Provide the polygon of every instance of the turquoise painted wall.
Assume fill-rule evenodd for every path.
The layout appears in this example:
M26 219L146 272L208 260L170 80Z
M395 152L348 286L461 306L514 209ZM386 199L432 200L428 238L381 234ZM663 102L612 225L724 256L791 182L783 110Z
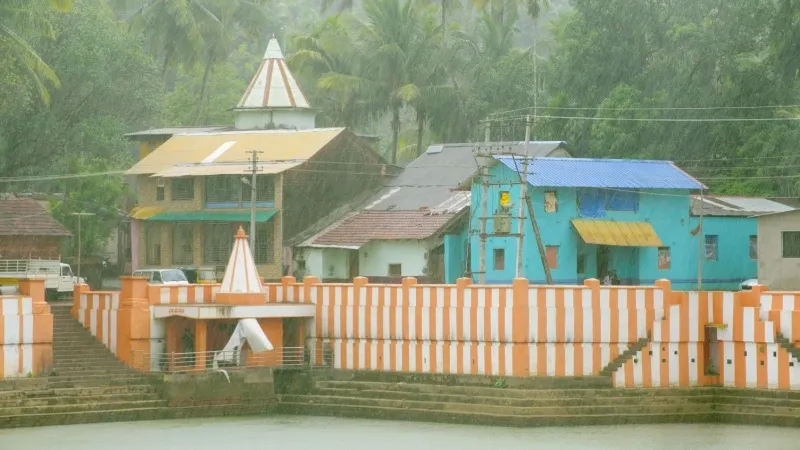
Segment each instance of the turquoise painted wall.
M689 216L689 190L652 190L640 192L638 212L605 211L604 219L622 221L645 221L651 224L665 246L670 248L671 263L669 269L658 269L658 248L609 247L609 268L616 270L624 284L640 284L649 285L662 278L670 279L675 289L694 289L697 283L698 247L702 235L692 236L691 232L697 225L697 218ZM558 246L558 266L550 271L556 284L582 283L585 278L603 277L606 273L598 273L597 246L584 244L570 221L580 217L577 205L577 190L573 188L533 188L529 186L544 246ZM749 236L755 234L755 219L740 217L716 217L704 219L705 233L718 235L718 261L703 261L703 289L735 289L742 280L754 277L756 272L756 262L749 259ZM494 236L494 220L487 221L486 270L486 283L508 283L515 277L517 236ZM509 191L513 202L512 217L517 215L519 200L519 186L510 183L519 179L518 175L502 164L497 164L489 170L490 185L488 191L487 216L492 217L499 208L500 191ZM533 283L543 283L545 279L531 225L526 218L524 229L524 250L523 275ZM480 239L479 241L481 190L480 183L472 186L472 216L470 225L474 232L469 237L474 282L478 280ZM546 191L555 191L559 206L556 212L546 213L544 207ZM502 265L495 265L495 250L501 250L504 257ZM518 220L511 219L511 234L518 233ZM578 273L578 254L583 254L583 272Z
M465 264L467 247L469 232L468 224L464 224L461 230L458 234L446 234L443 239L444 249L445 283L450 284L454 284L457 279L465 276Z

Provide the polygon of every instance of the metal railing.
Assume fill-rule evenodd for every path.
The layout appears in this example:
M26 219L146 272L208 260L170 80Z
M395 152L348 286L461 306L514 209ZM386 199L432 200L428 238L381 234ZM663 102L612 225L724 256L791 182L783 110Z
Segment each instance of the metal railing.
M224 351L157 353L134 351L132 355L133 360L131 365L135 369L146 372L176 373L181 372L201 372L221 369L228 370L245 370L249 368L270 367L293 367L320 368L332 366L332 350L327 347L280 347L270 351L255 353L249 351Z

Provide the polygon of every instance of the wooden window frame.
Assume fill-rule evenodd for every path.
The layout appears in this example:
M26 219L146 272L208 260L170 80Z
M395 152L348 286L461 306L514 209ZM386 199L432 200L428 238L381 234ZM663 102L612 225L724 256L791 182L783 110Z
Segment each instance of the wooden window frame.
M171 199L174 201L194 200L195 182L194 178L188 177L181 177L171 179Z
M495 248L493 251L493 269L500 271L505 270L505 248Z

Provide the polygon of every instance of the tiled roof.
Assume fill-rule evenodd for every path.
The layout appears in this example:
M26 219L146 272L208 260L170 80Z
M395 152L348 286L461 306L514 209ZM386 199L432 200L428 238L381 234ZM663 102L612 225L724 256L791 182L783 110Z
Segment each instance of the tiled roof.
M70 232L60 223L53 218L48 211L35 200L26 198L14 198L12 199L0 199L0 235L9 236L71 236Z
M416 240L429 238L434 235L452 220L457 214L441 214L435 215L427 211L362 211L351 215L341 222L316 236L308 245L313 246L347 247L358 248L371 241L378 240Z
M671 161L653 160L592 159L576 158L545 158L532 158L528 164L527 179L531 185L541 187L578 187L632 189L707 189L703 184L676 166ZM515 171L522 171L523 158L508 156L496 156L498 161Z
M794 210L795 208L765 198L751 197L715 196L705 195L701 203L699 196L692 196L691 213L696 216L702 214L706 216L739 216L750 217L756 215L784 212Z

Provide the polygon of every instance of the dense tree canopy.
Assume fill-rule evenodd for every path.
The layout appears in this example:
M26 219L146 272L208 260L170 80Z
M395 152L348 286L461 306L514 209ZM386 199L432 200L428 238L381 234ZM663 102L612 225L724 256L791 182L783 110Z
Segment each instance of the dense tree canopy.
M533 138L567 140L574 156L672 159L719 193L797 196L800 186L793 170L800 162L793 147L800 139L797 117L800 110L800 3L794 0L674 0L667 2L612 0L115 0L0 0L0 191L47 191L63 194L55 212L74 231L72 211L83 210L99 214L92 232L98 238L83 245L87 254L100 251L100 243L114 225L125 190L120 176L44 179L44 175L118 172L131 164L131 145L123 135L149 126L232 124L231 112L261 59L268 38L275 35L309 101L318 109L318 126L345 126L380 137L386 157L405 164L432 142L481 141L488 122L492 140L521 139L527 117L534 119Z

